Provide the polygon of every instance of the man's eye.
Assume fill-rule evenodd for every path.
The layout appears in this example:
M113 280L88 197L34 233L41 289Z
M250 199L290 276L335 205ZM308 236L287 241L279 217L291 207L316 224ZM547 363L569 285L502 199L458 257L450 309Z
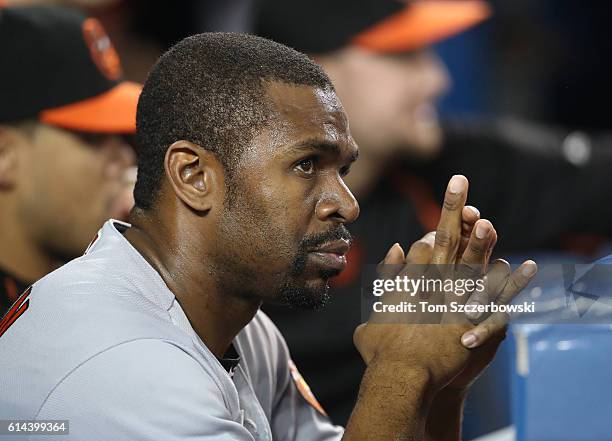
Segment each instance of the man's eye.
M301 161L296 164L295 168L301 172L309 175L313 173L315 168L315 163L314 159L310 158Z

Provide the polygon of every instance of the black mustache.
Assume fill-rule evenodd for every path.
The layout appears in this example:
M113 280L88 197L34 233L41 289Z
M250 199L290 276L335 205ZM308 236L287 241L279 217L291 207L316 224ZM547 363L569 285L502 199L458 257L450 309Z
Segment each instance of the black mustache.
M325 232L315 234L305 237L302 241L300 247L305 250L308 250L316 248L321 245L338 240L344 240L351 244L353 240L352 236L348 230L344 225L340 225Z

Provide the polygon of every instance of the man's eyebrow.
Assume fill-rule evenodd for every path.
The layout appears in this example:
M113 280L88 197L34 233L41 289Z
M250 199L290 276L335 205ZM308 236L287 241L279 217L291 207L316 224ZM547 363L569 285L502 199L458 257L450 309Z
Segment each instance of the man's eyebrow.
M341 149L337 143L329 141L318 139L310 139L302 141L295 144L290 147L290 151L295 152L308 151L317 150L322 151L328 153L336 154L340 154Z
M342 150L339 144L335 142L318 139L308 139L295 144L290 147L290 152L297 152L318 151L330 154L341 156ZM350 153L349 162L353 162L357 159L359 151L355 149Z

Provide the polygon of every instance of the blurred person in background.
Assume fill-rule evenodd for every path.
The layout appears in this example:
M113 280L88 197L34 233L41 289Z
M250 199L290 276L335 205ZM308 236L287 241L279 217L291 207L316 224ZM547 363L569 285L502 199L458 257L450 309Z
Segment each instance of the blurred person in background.
M145 81L148 71L165 50L182 39L197 33L214 31L233 32L250 32L253 26L254 12L257 0L182 0L178 3L159 0L0 0L6 6L41 5L61 5L76 8L85 14L99 19L108 33L113 36L113 44L121 56L124 78L141 83Z
M612 208L605 199L611 183L612 154L605 139L512 119L476 119L441 123L436 112L436 103L451 87L452 81L444 65L431 48L432 44L472 27L485 20L492 13L488 4L479 0L439 0L404 2L388 0L283 2L279 0L263 0L258 11L255 30L259 34L308 53L323 66L332 79L351 122L351 131L360 148L360 158L346 182L359 200L364 213L351 229L356 239L350 254L348 268L335 282L336 295L326 310L317 312L289 311L268 307L267 311L290 343L295 358L331 416L340 423L346 421L355 398L363 367L357 353L345 342L360 319L359 276L362 265L377 263L376 257L400 235L402 244L407 244L436 227L440 196L450 175L464 173L470 180L470 203L476 206L494 222L501 238L498 248L506 252L523 252L535 249L556 249L569 243L577 244L591 252L597 241L579 239L575 234L610 235ZM330 366L341 369L338 382L326 375Z
M135 133L136 104L142 86L123 81L119 58L109 38L98 21L71 10L55 6L7 7L0 10L0 169L0 303L0 316L27 286L67 261L81 255L104 221L109 218L126 219L133 204L132 190L135 179L135 155L125 136Z

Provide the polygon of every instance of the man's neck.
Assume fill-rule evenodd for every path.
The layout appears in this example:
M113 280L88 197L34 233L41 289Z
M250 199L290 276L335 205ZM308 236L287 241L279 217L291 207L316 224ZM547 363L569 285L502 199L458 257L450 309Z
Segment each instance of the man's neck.
M213 275L206 271L201 255L195 256L174 238L166 231L160 231L159 225L166 224L161 222L155 222L155 228L152 222L137 214L131 216L132 227L126 231L125 237L160 275L181 306L194 330L215 356L222 358L238 333L253 319L259 308L261 302L246 299L220 291Z
M2 208L0 216L0 266L6 272L27 284L32 283L41 278L61 265L57 260L45 253L43 249L31 236L26 229L26 224L24 221L14 222L19 217L14 215L9 203L4 204L0 202Z

